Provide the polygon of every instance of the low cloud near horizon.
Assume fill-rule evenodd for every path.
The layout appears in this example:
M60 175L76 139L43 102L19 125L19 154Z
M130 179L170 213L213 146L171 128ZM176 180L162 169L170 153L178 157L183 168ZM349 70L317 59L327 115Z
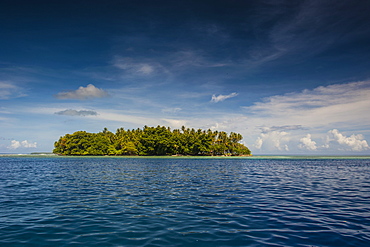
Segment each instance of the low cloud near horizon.
M33 142L33 143L26 140L22 141L13 140L12 139L10 147L9 145L8 148L8 149L12 149L12 150L20 148L37 148L37 142Z
M298 147L302 149L306 149L310 151L314 151L317 150L317 145L316 145L317 143L311 139L311 134L307 134L306 136L300 139L301 144L298 145Z
M54 114L75 117L84 117L84 121L89 121L89 117L93 117L97 121L105 124L110 122L113 128L123 126L127 128L134 128L146 125L152 126L163 125L178 128L183 125L196 128L209 128L216 130L241 133L244 137L243 143L249 147L254 154L318 154L344 152L348 153L353 152L357 153L369 151L369 144L365 137L367 125L370 120L368 112L370 105L370 81L366 81L318 87L313 89L272 96L256 102L248 107L244 107L240 113L228 112L221 114L205 114L187 117L183 115L183 108L177 107L160 108L161 116L154 114L147 114L139 115L134 112L102 108L91 110L80 110L73 107L85 108L86 104L67 103L63 109L57 107L30 109L22 109L27 112L34 112L38 114ZM218 102L227 99L229 95L218 95Z
M296 143L295 137L290 133L283 131L272 131L260 134L260 135L254 143L253 147L259 150L270 150L288 151L293 150L297 147L302 150L309 151L323 151L331 149L346 151L362 152L370 149L370 147L367 142L361 134L353 134L348 137L340 132L336 129L329 130L321 139L325 140L322 145L318 145L317 141L313 140L312 136L311 134L307 134L299 139L298 146Z
M362 134L352 134L352 135L348 137L339 132L337 129L333 129L328 132L329 136L328 138L328 142L332 141L336 142L340 145L343 150L361 152L359 151L369 150L370 148L367 142L364 138Z
M370 80L340 84L334 84L327 86L322 86L312 89L306 89L299 92L293 92L280 95L276 95L265 98L248 107L244 107L244 116L248 117L243 121L234 121L238 128L245 136L249 138L248 145L258 153L276 153L287 152L291 153L298 152L334 152L338 151L359 152L369 150L368 142L362 134L367 130L370 119L370 114L368 114L370 107ZM247 130L244 126L248 126Z

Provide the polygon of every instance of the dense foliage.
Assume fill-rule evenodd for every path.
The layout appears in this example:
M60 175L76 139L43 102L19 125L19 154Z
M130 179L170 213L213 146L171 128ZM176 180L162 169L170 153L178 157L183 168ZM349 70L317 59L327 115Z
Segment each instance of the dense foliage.
M96 133L89 133L85 131L78 131L72 134L67 134L63 136L54 144L55 148L53 152L57 154L66 155L209 155L250 155L250 150L239 142L243 139L241 134L231 132L229 135L224 131L200 130L190 129L183 126L181 130L175 128L173 131L168 127L161 126L153 127L146 126L142 129L125 130L122 128L117 129L115 134L109 131L105 128L102 132Z

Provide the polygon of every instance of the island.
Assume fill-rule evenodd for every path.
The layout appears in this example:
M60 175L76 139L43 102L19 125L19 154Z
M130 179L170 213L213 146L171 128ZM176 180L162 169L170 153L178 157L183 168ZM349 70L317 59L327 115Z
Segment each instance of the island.
M62 136L54 144L54 148L53 153L60 155L91 155L98 156L102 155L115 156L121 155L140 156L240 156L250 156L251 152L247 147L240 142L243 138L241 134L232 132L229 134L223 131L217 131L188 128L184 126L180 129L171 130L170 127L161 126L153 127L145 126L141 129L126 130L122 128L117 129L116 133L112 133L106 127L100 133L91 133L84 131L79 131Z

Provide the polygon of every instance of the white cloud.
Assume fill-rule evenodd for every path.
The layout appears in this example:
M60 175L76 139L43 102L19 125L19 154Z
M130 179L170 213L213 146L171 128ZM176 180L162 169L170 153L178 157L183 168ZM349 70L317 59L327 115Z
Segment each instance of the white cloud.
M306 136L300 139L301 144L299 144L299 148L303 149L307 149L308 150L313 151L317 150L316 142L311 139L311 134L307 134Z
M108 95L108 93L102 89L96 88L94 85L90 84L85 87L80 86L77 90L68 92L61 92L56 95L57 98L60 99L76 99L83 100L93 98L98 98L107 97Z
M35 142L33 143L29 142L26 140L19 142L21 141L12 140L11 143L11 145L7 147L10 149L27 148L37 148L37 143Z
M160 125L169 126L173 128L179 128L184 125L186 126L188 121L184 120L174 119L160 119L156 117L149 117L137 116L126 114L122 114L118 112L114 112L112 111L110 112L101 110L100 113L96 118L101 120L108 121L113 121L120 122L124 124L130 124L142 126L146 125L149 126L155 126Z
M262 102L258 102L253 106L249 108L255 112L266 111L275 115L284 113L286 109L288 114L295 110L308 110L339 105L341 106L364 101L369 102L370 88L370 80L365 82L356 82L345 84L338 84L325 87L321 86L311 90L304 90L299 93L292 93L274 96L267 98ZM342 110L347 110L346 108Z
M99 110L99 114L97 117L98 119L106 121L111 121L123 123L127 123L142 126L146 125L151 126L155 126L161 124L162 124L160 119L154 118L149 117L137 116L129 114L122 114L121 111L116 111L110 110L112 111L102 110Z
M342 126L363 126L370 121L370 114L367 113L370 106L370 81L364 81L362 82L355 82L344 84L337 84L324 87L318 87L312 90L304 90L301 92L273 96L266 98L261 102L256 102L253 106L245 107L249 114L254 114L254 119L258 122L264 123L269 122L279 125L301 125L305 127Z
M95 116L99 114L95 111L89 110L78 110L69 109L65 110L56 112L54 113L58 115L75 116Z
M219 130L229 132L244 132L242 131L248 128L245 125L248 120L249 119L245 116L240 114L222 114L218 116L213 112L212 112L210 117L207 119L205 115L199 119L194 119L195 126L198 126L203 129ZM214 122L211 125L210 122Z
M221 102L227 99L235 97L239 94L235 92L233 93L232 93L228 95L221 95L221 94L217 96L215 95L212 96L211 101L211 102L218 103L216 102Z
M165 113L176 113L182 110L181 108L176 107L174 108L166 108L162 109L162 112Z
M256 140L254 145L253 146L257 149L261 149L263 144L263 140L262 137L258 137L257 140Z
M180 109L168 107L158 103L151 113L138 107L116 110L104 108L96 109L100 114L93 118L95 123L107 123L113 126L125 126L125 128L134 128L146 125L150 126L163 125L179 128L183 125L188 127L217 129L229 132L233 131L242 134L246 145L251 148L254 154L262 153L279 154L288 152L296 154L309 152L332 154L348 150L348 154L352 151L361 150L369 152L368 144L364 139L368 139L370 117L368 113L370 108L370 81L333 85L281 95L275 95L244 109L248 110L243 114L236 114L231 111L227 112L214 108L209 111L204 111L200 114L188 114L189 108L181 110L181 114L176 114L175 119L166 119L165 113L175 113ZM330 134L331 140L326 143L325 138L333 128L346 131L353 130L366 136L362 139L355 135L353 143L360 144L349 144L348 140L339 142L340 138L334 139L333 133ZM76 105L74 103L62 108L48 108L44 113L52 114L56 112L62 112L66 109L75 109ZM38 109L33 113L41 114L42 110ZM136 94L129 92L133 98ZM149 99L147 105L152 106ZM82 109L88 106L80 105Z
M21 142L22 147L29 148L36 148L37 147L37 143L36 142L32 143L30 143L26 140L25 140Z
M11 141L11 145L7 148L12 149L16 149L20 147L21 147L21 143L19 141L13 140Z
M265 133L261 133L259 137L256 140L253 146L257 149L262 149L263 146L265 150L273 151L271 150L288 151L289 151L289 148L288 143L291 139L288 132L282 131L274 131L268 132L266 131Z
M24 93L23 95L21 88L11 83L7 82L0 82L0 99L7 99L17 97L21 97L26 95Z
M187 122L186 120L182 120L170 119L161 119L166 123L164 124L168 125L173 128L178 128L178 129L182 127L182 126L186 126Z
M154 70L154 69L151 65L147 64L143 64L139 66L137 70L139 72L145 74L151 74Z
M363 81L317 87L315 89L272 96L245 108L248 119L244 122L238 124L241 126L249 126L248 130L241 131L243 135L255 141L253 146L251 142L249 146L256 148L258 152L273 152L273 150L277 150L271 142L269 146L265 142L266 137L260 136L259 131L266 133L274 130L279 132L284 131L288 133L290 138L289 142L284 144L289 146L291 152L295 152L299 153L299 148L308 150L300 140L307 134L308 129L315 138L316 146L317 149L311 151L317 151L334 153L344 149L351 151L351 148L332 141L329 143L324 141L328 131L334 128L339 129L351 130L356 130L360 133L369 133L370 113L369 115L370 103L370 81ZM267 126L266 131L259 126ZM314 148L311 143L311 148Z
M335 141L347 150L356 151L360 151L369 150L370 148L366 140L365 141L363 135L359 134L356 135L354 134L349 137L346 136L340 133L337 129L333 129L328 132L330 137L334 139L329 139L329 141L333 140Z
M113 66L120 69L135 75L138 75L147 76L155 74L159 72L166 72L167 70L160 64L156 62L150 61L137 61L129 57L124 57L116 56L113 62Z

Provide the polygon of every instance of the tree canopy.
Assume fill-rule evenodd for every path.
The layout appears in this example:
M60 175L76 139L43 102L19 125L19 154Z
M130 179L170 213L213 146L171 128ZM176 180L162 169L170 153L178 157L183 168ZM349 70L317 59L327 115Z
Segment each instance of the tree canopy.
M176 129L172 130L168 127L162 126L152 127L144 126L144 129L139 129L126 130L122 128L117 129L116 133L111 133L106 127L102 132L96 133L89 133L85 131L80 131L60 137L55 143L53 153L64 155L159 155L191 155L196 156L198 155L211 156L223 155L228 156L251 155L250 150L244 145L239 142L243 139L241 134L232 132L229 134L223 131L201 130L190 129L183 126L181 129Z

